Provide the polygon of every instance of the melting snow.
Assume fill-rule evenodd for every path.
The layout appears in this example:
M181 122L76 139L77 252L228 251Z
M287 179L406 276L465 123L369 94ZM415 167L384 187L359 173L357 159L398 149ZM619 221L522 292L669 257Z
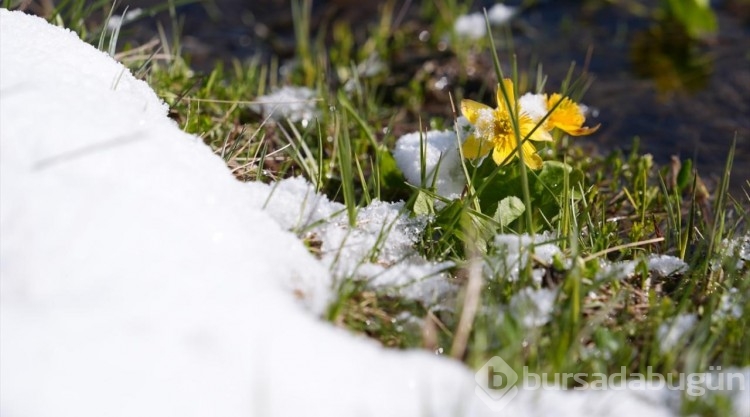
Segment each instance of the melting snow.
M293 122L301 122L305 127L309 122L321 116L316 104L318 100L314 91L304 87L293 87L285 86L270 94L258 97L250 107L254 110L262 114L266 117L269 116L276 120L282 120L287 119Z
M425 187L429 188L434 184L438 194L444 197L453 199L460 197L465 185L465 176L462 171L457 138L454 131L440 131L432 130L425 133L417 132L406 134L398 139L393 154L398 166L404 174L408 182L417 186L422 186L421 181L422 175L421 168L423 163L425 167Z
M525 328L532 328L542 326L549 322L551 313L554 309L554 305L558 291L546 288L536 289L530 287L526 287L513 295L510 301L510 311L520 322Z
M494 240L494 253L488 256L484 265L486 275L502 279L517 280L521 271L525 268L528 261L532 255L538 260L545 264L550 264L555 256L561 253L559 247L549 242L555 240L552 234L546 233L534 236L503 234L497 235ZM545 272L544 268L536 268L532 272L535 283L540 283Z
M660 347L663 353L672 350L680 344L685 342L684 338L694 326L697 322L697 317L693 314L682 314L677 316L670 321L661 324L658 329L657 336L660 341Z

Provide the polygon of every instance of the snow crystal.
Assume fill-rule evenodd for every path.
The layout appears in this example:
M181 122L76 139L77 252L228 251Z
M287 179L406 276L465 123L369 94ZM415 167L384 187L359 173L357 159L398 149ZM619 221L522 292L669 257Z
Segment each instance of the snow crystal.
M282 120L287 119L293 122L300 122L305 126L311 121L320 117L320 113L316 106L317 100L315 92L305 87L295 87L285 86L270 94L256 98L250 106L253 110L260 113L266 117L270 116L276 120Z
M425 133L417 132L407 134L400 137L397 141L393 154L398 166L404 174L408 182L417 186L422 186L421 181L422 152L421 145L424 146L425 186L429 187L434 183L437 193L444 197L452 199L459 198L465 185L465 177L461 168L461 162L458 150L458 142L455 132L431 130Z
M662 352L666 352L670 351L676 347L682 342L684 337L695 325L697 321L697 317L693 314L680 314L668 322L663 323L658 327L657 336L660 342L660 348Z

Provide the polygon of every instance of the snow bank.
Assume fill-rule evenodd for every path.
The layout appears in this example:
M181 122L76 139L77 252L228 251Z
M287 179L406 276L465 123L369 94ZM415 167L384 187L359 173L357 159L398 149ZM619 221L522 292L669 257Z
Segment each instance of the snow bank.
M37 18L3 10L0 14L0 133L1 141L0 208L0 275L2 282L0 313L0 413L4 416L184 416L403 415L459 415L473 402L471 373L459 364L421 352L392 352L321 322L299 307L289 290L297 285L312 310L322 310L331 277L324 265L310 255L294 234L283 231L268 214L256 208L259 195L233 179L224 163L195 137L183 133L166 116L166 108L149 87L101 52L79 41L73 33L51 26Z

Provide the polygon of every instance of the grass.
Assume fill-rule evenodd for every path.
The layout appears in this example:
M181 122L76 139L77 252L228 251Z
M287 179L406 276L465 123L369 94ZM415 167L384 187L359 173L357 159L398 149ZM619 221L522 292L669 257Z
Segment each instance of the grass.
M126 49L119 54L124 63L145 79L170 106L170 115L183 130L197 135L221 157L240 181L270 181L302 174L322 193L345 204L348 221L354 226L358 210L376 199L390 201L405 200L411 213L432 215L415 249L427 259L455 262L450 278L461 284L461 291L440 311L371 287L353 277L343 277L326 319L395 348L425 348L450 355L477 369L492 356L500 356L519 372L525 365L535 372L619 372L622 365L630 372L678 373L706 371L710 366L733 367L749 366L750 266L737 260L743 240L748 247L747 212L750 196L730 197L728 190L734 147L729 151L721 182L709 191L688 161L675 161L669 166L659 167L635 145L628 155L620 151L592 157L566 138L550 148L545 158L565 163L554 183L547 181L547 171L536 172L517 162L505 167L464 165L465 176L474 179L464 198L433 205L434 191L424 179L420 187L406 184L390 153L399 133L454 125L449 102L441 112L430 115L424 110L431 99L421 83L403 82L393 64L399 55L444 48L437 32L451 30L451 17L462 11L460 2L437 1L420 9L423 19L436 22L431 40L417 44L415 26L393 24L398 2L390 1L381 6L382 18L371 27L365 40L357 40L351 28L342 21L320 30L330 30L337 42L325 45L326 32L312 33L309 0L293 1L297 65L280 78L277 64L255 60L218 64L208 73L193 72L186 57L163 51L180 51L177 37L169 45L165 36L145 48ZM496 233L548 232L561 251L551 262L533 258L511 280L506 271L489 272L482 266L508 256L493 240ZM319 117L306 125L271 119L253 110L254 99L284 84L309 86L318 94ZM92 43L107 44L93 16L107 16L111 6L102 2L85 9L82 2L68 2L48 15L52 21L69 24ZM473 54L487 56L489 47L498 80L508 64L517 88L531 89L528 80L544 85L544 76L519 70L512 58L498 59L493 37L481 42L475 50L466 51L451 33L456 49L443 52L463 63ZM525 311L510 308L515 296L529 288L553 292L555 301L548 321L540 326L524 326ZM498 221L494 211L503 195L491 195L498 180L510 185L526 209L518 221ZM715 396L684 400L682 414L726 415L728 403ZM664 277L648 270L649 257L666 254L686 261L688 270ZM663 332L688 313L696 319L677 345L662 350ZM495 89L485 85L472 89L460 85L453 91L455 104L463 96L481 100ZM627 276L607 272L609 264L630 261L634 272ZM580 95L587 80L573 78L573 70L566 82L572 95ZM383 71L371 73L362 64L368 62L383 66ZM462 72L457 79L469 82L471 76ZM320 245L309 241L313 254Z

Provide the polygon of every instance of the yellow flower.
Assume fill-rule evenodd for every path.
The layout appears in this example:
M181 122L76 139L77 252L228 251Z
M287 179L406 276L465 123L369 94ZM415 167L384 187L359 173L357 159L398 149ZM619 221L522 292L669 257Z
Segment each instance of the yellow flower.
M550 96L547 100L547 109L554 109L546 121L546 126L550 129L555 127L560 129L573 136L587 135L595 132L601 125L597 125L592 128L584 127L585 117L579 105L570 99L559 94L555 93Z
M474 127L474 132L467 137L462 146L463 153L467 158L474 159L486 156L491 150L494 162L499 165L507 163L518 156L517 149L518 143L511 118L515 117L521 139L527 138L533 141L553 141L551 134L541 126L537 127L535 122L525 113L518 114L518 107L513 90L513 82L509 79L504 79L503 83L509 100L510 110L499 86L496 94L497 98L497 108L493 109L483 104L467 99L461 101L461 112ZM531 169L539 169L542 165L542 160L536 153L536 148L529 140L522 143L523 160Z

